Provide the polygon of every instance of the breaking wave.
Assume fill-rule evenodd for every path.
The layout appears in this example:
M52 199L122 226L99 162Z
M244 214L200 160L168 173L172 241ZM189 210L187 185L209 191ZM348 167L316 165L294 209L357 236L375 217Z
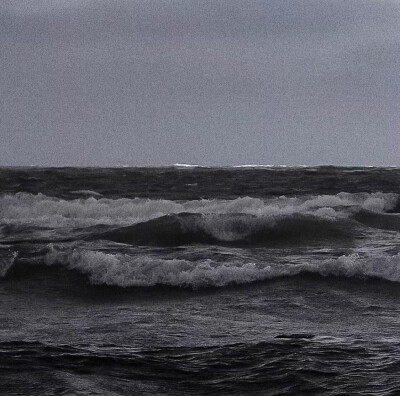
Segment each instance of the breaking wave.
M377 213L383 213L395 209L398 202L398 195L391 193L341 193L334 195L327 195L294 197L288 198L284 196L270 199L264 199L244 197L231 200L209 199L186 201L176 201L160 199L125 198L113 199L94 197L66 200L47 196L42 194L17 193L10 195L4 195L0 197L0 212L1 224L28 224L32 226L51 228L72 227L86 227L100 224L125 226L147 221L170 214L188 213L201 214L233 214L238 213L273 219L295 215L310 215L329 220L346 218L361 210Z
M291 243L295 240L312 242L323 239L351 238L352 223L345 219L331 219L318 217L314 215L307 215L299 214L275 216L260 216L245 214L202 214L183 213L175 215L168 215L144 222L102 233L95 237L116 242L140 245L150 245L175 246L198 243L233 245L265 245L278 243Z
M326 276L377 278L394 282L400 282L400 254L375 256L356 253L342 256L338 258L297 264L274 265L258 262L245 262L238 260L233 260L229 262L220 262L210 259L195 260L173 259L166 259L142 255L133 256L126 254L114 254L75 248L69 251L61 251L51 246L44 260L47 265L61 265L71 270L76 270L88 276L90 283L124 287L141 286L147 287L159 285L199 288L204 287L219 287L234 284L244 284L276 278L311 273Z

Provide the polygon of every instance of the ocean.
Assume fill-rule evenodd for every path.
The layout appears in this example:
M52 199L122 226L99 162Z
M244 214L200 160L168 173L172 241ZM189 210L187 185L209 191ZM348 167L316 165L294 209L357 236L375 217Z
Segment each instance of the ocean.
M179 165L162 168L0 168L0 395L339 395L400 395L400 168L303 167L250 166L218 168Z

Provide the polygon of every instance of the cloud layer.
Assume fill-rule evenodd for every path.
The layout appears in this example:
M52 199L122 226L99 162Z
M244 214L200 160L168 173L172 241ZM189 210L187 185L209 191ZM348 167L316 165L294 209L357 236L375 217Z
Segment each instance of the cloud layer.
M183 162L211 165L231 165L247 163L292 164L400 165L396 150L400 143L399 119L400 3L392 1L288 1L282 0L242 2L231 0L210 2L161 0L157 1L21 1L4 2L0 8L1 113L0 126L0 157L2 165L161 165Z

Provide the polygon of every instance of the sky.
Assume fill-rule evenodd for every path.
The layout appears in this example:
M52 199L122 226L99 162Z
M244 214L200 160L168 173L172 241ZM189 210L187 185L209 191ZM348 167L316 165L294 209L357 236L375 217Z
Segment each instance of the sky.
M296 165L400 165L400 0L267 0L261 1L205 0L2 0L0 6L0 166L159 166L183 163L217 166L248 164Z

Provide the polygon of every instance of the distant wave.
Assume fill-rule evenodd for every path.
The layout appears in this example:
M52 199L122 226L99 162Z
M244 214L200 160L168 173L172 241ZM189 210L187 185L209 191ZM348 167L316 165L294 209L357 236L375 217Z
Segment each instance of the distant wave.
M48 265L61 265L71 270L76 270L88 276L90 283L124 287L140 286L147 287L161 285L198 288L203 287L220 287L233 284L245 284L253 282L308 273L324 276L355 277L364 278L377 278L400 283L400 253L395 255L382 255L378 256L354 254L344 255L336 259L323 260L319 262L281 265L269 265L265 263L246 262L235 260L228 262L220 262L210 259L195 260L169 259L148 256L144 254L133 256L126 254L113 254L76 248L68 251L63 251L51 246L43 261Z
M202 167L204 166L193 164L177 163L173 165L174 167L179 168L195 168Z
M253 169L259 168L263 169L274 168L313 168L306 165L284 165L260 164L246 164L244 165L236 165L231 167L234 168L255 168Z
M247 164L245 165L236 165L232 167L235 168L273 168L277 167L275 165L271 165L255 164Z
M285 165L263 164L252 164L232 165L210 166L201 165L193 164L180 163L176 163L172 166L179 168L200 168L223 169L227 169L234 168L232 169L243 168L298 168L313 168L307 165Z

